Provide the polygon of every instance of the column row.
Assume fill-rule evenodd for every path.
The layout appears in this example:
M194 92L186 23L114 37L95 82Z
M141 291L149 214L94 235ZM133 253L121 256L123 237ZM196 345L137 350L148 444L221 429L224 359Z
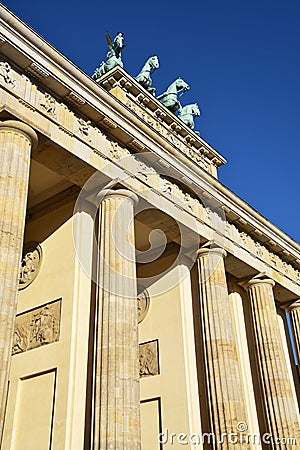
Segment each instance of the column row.
M208 242L198 253L198 264L201 322L208 392L208 400L211 424L211 429L215 436L217 442L221 442L223 436L236 432L238 423L243 422L247 423L247 406L245 402L232 319L229 306L224 260L226 253L223 249ZM266 426L265 432L270 434L274 440L283 439L282 444L274 444L274 448L295 448L284 443L284 438L299 438L299 429L298 408L294 396L284 351L273 292L274 281L264 276L256 276L246 284L250 303L253 338L257 369L259 379ZM293 308L291 314L297 349L299 356L299 304ZM253 448L246 442L239 444L234 444L225 439L223 443L217 444L215 448L242 449Z

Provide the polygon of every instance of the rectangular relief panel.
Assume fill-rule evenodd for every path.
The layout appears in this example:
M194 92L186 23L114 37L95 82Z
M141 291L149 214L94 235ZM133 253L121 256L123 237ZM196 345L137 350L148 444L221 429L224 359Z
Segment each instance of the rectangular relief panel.
M141 401L141 430L142 450L162 450L163 448L162 444L159 443L159 436L162 431L161 405L161 401L160 397L154 398Z
M61 299L47 303L41 306L17 315L16 320L14 336L14 340L12 354L22 353L23 352L58 341L60 334L61 306Z
M140 377L144 377L157 375L160 373L159 366L159 348L158 339L155 340L139 344L139 353L140 373Z
M15 416L15 421L13 431L12 449L15 450L51 450L52 445L53 417L55 396L56 374L56 368L51 371L33 375L19 380Z

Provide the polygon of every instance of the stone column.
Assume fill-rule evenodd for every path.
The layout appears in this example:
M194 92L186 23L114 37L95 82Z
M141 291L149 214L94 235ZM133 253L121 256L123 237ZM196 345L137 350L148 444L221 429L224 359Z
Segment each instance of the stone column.
M293 333L295 350L298 364L298 368L299 374L300 376L300 299L298 299L298 300L291 304L287 309L290 315L290 319Z
M137 450L141 449L140 428L139 369L138 346L138 322L134 227L134 204L139 200L135 194L125 189L101 192L99 216L99 233L98 238L99 244L97 302L97 316L95 350L95 377L94 408L92 446L93 450Z
M255 343L255 347L257 358L257 364L262 394L262 400L267 428L266 432L271 434L274 439L293 438L299 438L299 426L297 412L297 408L293 394L283 347L273 292L274 281L262 275L258 275L252 279L247 283L248 292L250 300ZM273 447L283 449L292 448L296 446L283 444Z
M200 298L200 308L202 319L202 331L204 343L204 352L208 394L208 399L211 427L211 432L215 434L216 444L215 449L229 449L236 450L249 449L250 445L243 441L238 443L231 442L224 434L239 433L237 425L241 422L247 423L247 414L236 345L233 321L231 316L225 271L224 260L226 253L223 249L216 245L208 243L198 251L198 263Z
M24 123L12 120L8 120L0 123L0 297L0 415L0 441L2 433L5 410L13 334L17 301L18 277L19 273L22 250L27 198L31 148L37 145L37 136L33 129Z

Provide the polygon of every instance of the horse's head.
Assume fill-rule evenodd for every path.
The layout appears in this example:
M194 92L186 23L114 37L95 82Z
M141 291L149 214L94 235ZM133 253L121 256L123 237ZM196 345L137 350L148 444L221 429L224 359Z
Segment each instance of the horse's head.
M200 116L201 112L200 114L200 110L198 104L199 103L195 103L190 105L192 108L191 113L192 111L192 114L196 116Z
M177 78L175 82L177 91L182 90L189 90L190 88L190 87L184 80L179 77L180 78Z
M159 68L159 61L158 56L154 55L151 57L150 57L148 61L150 65L151 69L155 70Z

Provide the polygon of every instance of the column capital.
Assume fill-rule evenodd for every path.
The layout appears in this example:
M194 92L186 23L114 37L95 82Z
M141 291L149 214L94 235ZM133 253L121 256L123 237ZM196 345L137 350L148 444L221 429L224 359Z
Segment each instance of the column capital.
M202 247L201 246L197 252L197 259L198 259L203 256L206 256L211 254L215 254L224 258L227 256L227 253L223 247L219 244L213 241L208 241Z
M137 195L132 191L128 189L124 189L120 188L121 189L104 189L97 193L93 194L86 198L89 200L89 201L97 206L103 202L104 200L112 198L121 197L126 198L132 201L135 206L137 204L139 200Z
M269 278L264 274L258 274L247 282L245 284L245 288L248 290L252 287L259 285L270 285L273 287L275 286L275 282L273 279Z
M295 300L297 301L289 302L288 304L284 304L283 307L286 311L290 312L292 311L299 310L300 312L300 299Z
M8 130L15 130L24 134L30 139L31 143L32 149L36 149L38 142L38 137L36 133L30 126L23 122L14 120L8 120L0 122L0 132L2 130L1 129Z

